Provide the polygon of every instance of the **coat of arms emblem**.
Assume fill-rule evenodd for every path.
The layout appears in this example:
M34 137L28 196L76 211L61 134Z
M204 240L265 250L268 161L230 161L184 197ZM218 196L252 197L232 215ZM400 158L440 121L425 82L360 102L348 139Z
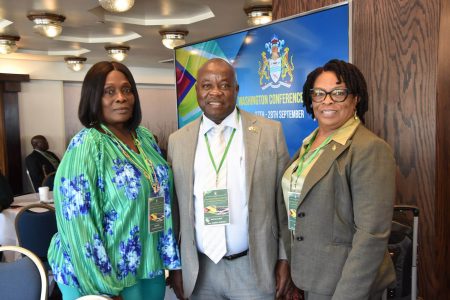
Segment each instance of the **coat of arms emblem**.
M265 44L266 51L261 52L262 62L260 60L258 72L260 80L260 85L263 90L267 89L268 87L277 88L281 86L290 87L294 78L293 72L294 68L293 59L293 55L289 56L289 48L285 45L285 41L280 39L275 34L269 43ZM266 55L269 54L269 57Z

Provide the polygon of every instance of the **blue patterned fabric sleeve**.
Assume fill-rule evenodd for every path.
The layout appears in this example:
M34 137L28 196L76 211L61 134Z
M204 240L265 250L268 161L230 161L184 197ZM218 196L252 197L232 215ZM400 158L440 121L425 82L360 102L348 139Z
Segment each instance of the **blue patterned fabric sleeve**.
M65 154L56 174L54 192L55 204L58 226L58 233L54 238L49 249L49 261L55 275L56 281L63 284L76 287L80 290L81 294L102 294L117 295L123 288L122 283L114 275L113 266L109 257L104 237L109 234L111 224L117 217L114 211L104 214L102 208L103 181L97 170L103 155L102 143L94 138L95 134L94 129L84 129L72 139Z

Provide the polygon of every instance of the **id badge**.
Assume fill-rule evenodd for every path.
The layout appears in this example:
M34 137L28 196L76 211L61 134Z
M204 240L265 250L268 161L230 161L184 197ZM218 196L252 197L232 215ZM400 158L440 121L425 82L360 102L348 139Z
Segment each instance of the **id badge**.
M297 208L299 203L300 197L300 193L296 192L288 192L289 210L289 217L288 215L289 229L291 230L295 230L296 224Z
M229 206L228 199L228 193L227 189L216 189L210 190L204 192L203 196L204 212L204 222L205 226L216 225L224 225L230 223Z
M149 233L154 233L159 232L164 230L164 223L165 218L164 209L164 198L165 197L162 196L158 197L154 197L148 198L148 211L149 229Z

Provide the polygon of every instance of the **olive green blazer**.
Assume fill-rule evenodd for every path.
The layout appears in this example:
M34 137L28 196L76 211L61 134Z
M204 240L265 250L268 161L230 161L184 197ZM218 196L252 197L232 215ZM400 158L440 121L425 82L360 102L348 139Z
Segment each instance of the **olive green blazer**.
M369 295L381 291L394 281L395 274L392 262L387 250L387 244L390 233L395 192L395 163L391 149L385 142L360 124L344 146L332 140L325 148L323 152L306 177L301 192L297 213L295 234L291 234L290 238L286 243L291 243L291 272L294 283L302 289L315 293L332 296L332 299L368 299ZM298 159L298 151L290 163Z

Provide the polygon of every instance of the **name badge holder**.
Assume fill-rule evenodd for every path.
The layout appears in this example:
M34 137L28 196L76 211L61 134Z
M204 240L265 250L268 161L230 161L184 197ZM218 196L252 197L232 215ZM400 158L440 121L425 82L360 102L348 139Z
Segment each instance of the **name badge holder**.
M203 196L204 212L204 226L225 225L230 224L230 217L228 197L228 189L212 189L204 192Z
M296 221L297 209L301 194L297 192L288 192L289 210L288 222L289 230L295 230L296 225Z
M148 226L149 233L156 233L164 230L165 217L164 210L164 200L165 200L163 196L158 196L160 197L152 197L148 198Z

